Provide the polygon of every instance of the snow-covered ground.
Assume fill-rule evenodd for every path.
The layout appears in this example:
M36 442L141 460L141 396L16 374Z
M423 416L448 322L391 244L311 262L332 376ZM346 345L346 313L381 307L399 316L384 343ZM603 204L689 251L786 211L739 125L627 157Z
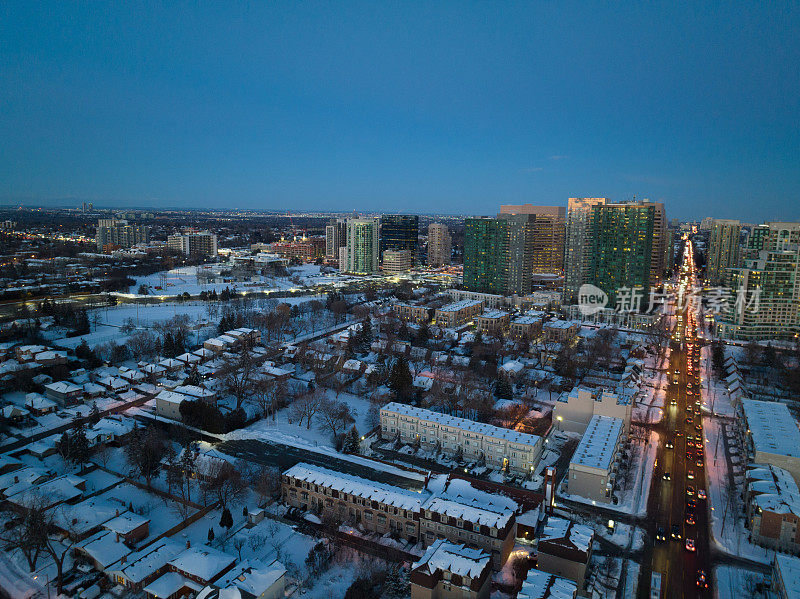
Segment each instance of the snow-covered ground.
M194 296L204 291L209 292L213 290L218 293L227 287L238 291L253 290L261 291L272 290L287 290L297 287L286 277L277 277L255 276L246 281L230 282L217 282L205 283L198 279L198 266L187 266L135 278L135 284L131 287L132 293L138 293L139 286L144 285L148 286L151 294L156 295L176 295L186 293Z
M719 549L730 554L767 564L772 563L774 551L753 544L749 541L742 510L741 502L737 499L734 506L729 505L727 496L728 486L729 468L725 453L724 441L721 437L722 429L720 419L705 417L704 422L705 452L705 463L708 485L708 498L712 528L712 539ZM740 489L736 488L737 496Z
M768 578L759 572L735 567L733 566L723 565L714 568L713 592L718 599L734 599L740 597L744 597L752 599L758 599L767 595L756 592L756 586L760 583L768 582Z
M291 421L291 407L280 409L276 414L275 421L270 418L260 420L245 428L237 430L225 435L226 440L239 439L253 439L276 440L284 443L287 438L295 438L302 446L323 447L333 447L332 431L322 427L321 422L318 417L313 418L310 429L305 422L301 425ZM337 397L333 390L325 389L325 393L331 400L345 402L355 420L355 426L361 434L365 434L370 428L367 419L370 404L367 399L343 392Z

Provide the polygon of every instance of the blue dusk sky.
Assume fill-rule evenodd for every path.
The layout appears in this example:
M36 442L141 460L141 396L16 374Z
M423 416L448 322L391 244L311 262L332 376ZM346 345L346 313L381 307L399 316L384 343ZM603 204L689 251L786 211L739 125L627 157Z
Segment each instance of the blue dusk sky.
M262 2L247 4L227 2L37 2L8 0L0 4L0 204L48 204L88 200L104 206L392 211L491 214L503 203L565 204L569 196L604 196L619 200L645 197L666 202L668 216L687 219L715 216L755 221L800 219L800 2L599 3L583 2Z

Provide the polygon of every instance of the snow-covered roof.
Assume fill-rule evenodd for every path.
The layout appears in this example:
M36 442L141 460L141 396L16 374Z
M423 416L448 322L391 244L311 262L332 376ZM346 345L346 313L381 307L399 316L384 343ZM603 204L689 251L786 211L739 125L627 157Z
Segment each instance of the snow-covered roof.
M160 569L185 549L185 545L166 539L162 539L128 556L125 563L115 563L116 570L121 572L123 576L134 583L138 583Z
M483 304L483 300L468 300L468 299L451 303L441 307L437 309L437 312L457 312L461 310L477 306Z
M117 536L109 530L102 530L79 544L79 548L93 559L104 569L118 561L123 557L130 553L130 549L122 542L117 540Z
M67 393L76 393L82 391L82 388L74 384L67 381L59 381L44 385L45 389L58 393L66 394Z
M150 521L148 518L132 512L126 512L103 524L103 528L122 535L128 534L137 528Z
M191 588L195 591L199 591L201 587L195 583L176 572L167 572L152 582L143 589L147 596L151 596L160 599L168 599L176 595L176 593L185 587Z
M540 538L542 540L546 540L552 542L563 540L568 542L574 548L584 553L588 553L591 545L594 534L593 529L587 526L578 524L564 518L550 517L547 522Z
M205 398L214 397L215 393L212 391L198 386L192 385L180 385L174 389L174 393L179 393L193 397L198 398Z
M517 599L575 599L577 592L577 584L570 580L563 578L533 568L528 571L526 579L517 595Z
M421 559L412 566L414 570L422 569L429 574L434 574L438 571L447 571L455 575L472 578L478 578L491 562L491 555L478 549L452 543L444 539L438 539L428 547Z
M535 324L542 321L544 316L543 312L536 311L532 311L517 317L512 320L512 323L523 325Z
M443 488L436 490L437 480L428 487L435 493L422 505L422 509L494 528L502 529L507 524L519 507L517 503L506 496L486 492L475 488L467 481L455 478L447 481Z
M55 512L55 523L63 529L80 533L84 533L117 517L121 513L128 510L119 504L100 497L93 497L73 505L66 505L61 509Z
M591 419L571 461L571 465L573 464L606 470L610 469L624 425L623 419L599 415L594 415Z
M195 547L192 547L185 550L173 559L169 561L170 565L181 572L195 576L202 580L207 581L216 577L219 573L236 561L233 556L205 545Z
M508 312L501 310L496 309L492 310L486 310L481 314L480 314L475 318L494 319L500 319L506 317L510 317L510 314Z
M470 420L440 413L395 402L391 402L381 408L381 412L393 412L400 415L413 416L430 423L435 423L439 426L445 426L478 433L490 437L533 447L542 442L541 437Z
M786 514L792 513L800 517L800 491L792 475L787 470L768 464L747 470L747 490L752 502L763 510L775 513Z
M743 409L749 431L756 451L795 457L800 457L800 431L796 421L789 411L786 405L782 403L753 400L742 400L741 404Z
M304 463L299 463L286 471L284 475L346 493L403 509L410 510L419 510L425 497L421 494L385 484L371 481L367 479Z
M238 564L214 583L214 586L224 589L238 589L254 597L259 597L283 577L286 573L286 567L277 559L267 564L257 560L246 560ZM220 594L221 598L229 595ZM205 596L201 593L198 598Z
M24 505L33 500L38 499L42 500L48 507L63 502L73 499L82 495L83 493L76 485L82 480L68 475L64 475L44 482L40 484L27 489L10 497L10 501L18 505Z
M29 414L29 411L25 408L10 404L2 407L0 411L3 418L10 418L23 416Z
M510 373L512 372L517 373L521 372L524 368L524 364L516 360L511 360L501 365L500 370Z
M555 321L550 321L545 324L545 327L549 329L568 329L577 326L577 323L572 321L558 320L553 320Z
M179 404L185 400L191 399L183 394L172 391L166 390L162 390L156 397L156 399L165 402Z
M46 476L47 472L43 469L35 467L29 467L25 467L0 475L0 491L12 490L10 494L18 493L25 488L29 487L42 477Z

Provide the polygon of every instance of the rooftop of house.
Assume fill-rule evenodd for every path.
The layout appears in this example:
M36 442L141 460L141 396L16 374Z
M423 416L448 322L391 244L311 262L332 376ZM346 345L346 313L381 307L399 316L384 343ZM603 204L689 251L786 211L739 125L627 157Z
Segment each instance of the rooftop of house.
M577 524L564 518L550 517L548 520L542 533L540 539L552 542L560 542L569 544L573 548L584 553L588 553L594 536L594 530L588 526Z
M238 589L254 597L259 597L283 577L287 573L284 565L276 559L269 563L264 563L257 560L246 560L238 564L214 583L214 586L224 589Z
M411 567L415 570L421 569L430 574L434 574L438 571L447 571L455 575L472 578L478 578L491 561L491 555L478 549L452 543L444 539L438 539L428 547L423 556Z
M577 586L575 582L533 568L528 571L527 577L517 595L517 599L574 599L577 593Z
M773 465L765 464L747 470L747 493L752 495L751 501L763 510L775 513L800 515L800 491L797 484L791 474L786 470Z
M177 570L184 573L195 576L202 580L207 581L213 579L234 562L235 562L235 557L206 545L194 547L186 549L171 560L168 563Z

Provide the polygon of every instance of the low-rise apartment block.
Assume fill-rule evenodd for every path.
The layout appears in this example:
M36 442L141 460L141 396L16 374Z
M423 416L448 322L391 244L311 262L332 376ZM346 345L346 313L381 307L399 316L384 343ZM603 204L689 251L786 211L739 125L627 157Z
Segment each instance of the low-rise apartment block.
M516 536L516 514L520 506L510 498L475 489L465 480L453 478L447 481L443 489L436 492L423 504L420 525L421 539L426 546L441 538L479 548L491 555L493 567L497 570L501 569L513 549Z
M487 335L495 335L508 329L511 318L509 313L501 310L488 310L474 317L474 321L477 329Z
M430 321L430 309L426 306L403 303L393 304L392 309L395 315L402 320L421 324Z
M740 410L744 419L744 443L747 448L751 462L758 464L770 464L789 471L796 482L800 482L800 430L795 420L784 403L743 399Z
M624 434L629 434L632 409L631 396L619 395L603 389L588 389L580 387L575 387L570 392L559 397L553 408L553 421L557 429L584 434L592 418L596 415L618 418L624 422Z
M625 441L624 422L619 418L596 415L591 419L569 465L567 485L569 494L607 503L612 502L618 455Z
M483 311L485 303L481 300L464 300L455 302L436 309L435 314L436 323L440 328L456 327L460 326L468 322Z
M575 337L580 327L577 323L571 321L557 320L544 323L543 330L546 340L561 343L563 343Z
M539 312L531 312L515 318L509 322L510 336L516 339L521 339L526 338L529 340L533 340L539 337L542 333L543 317L543 313Z
M543 441L541 437L439 413L395 402L391 402L381 409L380 414L382 436L389 438L397 436L404 442L412 443L418 440L421 446L427 449L439 449L449 454L461 453L467 460L484 460L489 467L523 474L535 469L543 452Z
M477 549L439 539L428 547L421 559L413 565L410 575L412 599L488 599L491 591L491 556Z

